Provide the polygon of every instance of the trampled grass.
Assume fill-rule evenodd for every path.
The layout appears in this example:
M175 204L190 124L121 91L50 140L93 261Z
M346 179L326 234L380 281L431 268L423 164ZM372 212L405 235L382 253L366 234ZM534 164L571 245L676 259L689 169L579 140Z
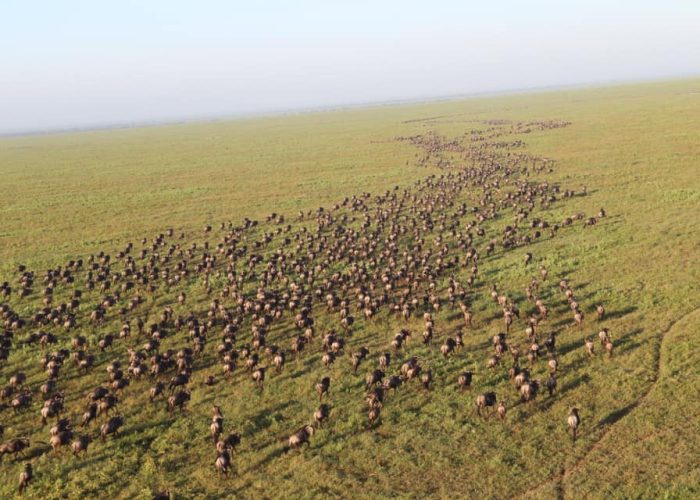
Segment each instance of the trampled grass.
M16 344L0 371L3 385L18 369L26 372L35 397L30 411L15 415L9 407L0 411L5 440L26 434L34 442L26 457L34 463L36 477L28 492L33 496L148 498L164 488L183 498L356 496L361 497L624 497L689 497L698 495L698 337L696 331L700 272L700 100L698 79L242 120L133 129L0 139L0 168L3 199L0 210L0 281L16 279L15 267L22 262L41 276L44 269L101 250L113 252L172 227L187 234L186 242L202 240L203 225L282 212L291 221L298 211L330 206L347 196L405 186L439 169L415 165L423 151L394 139L432 131L449 138L483 126L482 120L567 120L569 127L518 135L526 151L556 160L548 180L578 191L585 184L589 194L552 205L545 215L555 222L580 211L592 216L603 206L609 215L592 228L577 224L512 252L499 252L480 263L479 296L474 300L475 328L465 333L465 348L448 360L419 342L423 322L415 315L407 325L415 333L401 359L418 355L436 378L430 393L411 383L388 396L379 427L367 432L363 377L403 323L383 312L370 323L358 317L345 351L367 345L372 353L355 376L345 355L327 370L319 363L322 352L317 342L280 374L269 373L263 393L257 393L242 366L230 380L223 379L214 348L220 337L218 330L195 365L192 399L184 415L148 403L149 380L136 381L124 391L119 408L127 421L118 438L93 442L86 457L74 458L67 449L55 454L37 441L48 441L48 427L40 428L38 387L45 379L38 346ZM550 323L563 330L558 340L562 364L557 395L541 394L534 403L519 404L504 369L487 370L491 336L502 328L499 307L486 297L491 282L525 307L525 287L538 272L521 264L525 250L550 270L541 293L552 308ZM59 385L66 393L67 414L77 427L86 391L106 381L105 364L145 341L134 337L97 356L96 369L80 377L71 362L62 371ZM227 478L217 476L208 428L212 403L222 406L226 431L238 429L243 442L233 456L234 472ZM284 452L286 437L309 420L319 402L313 386L324 374L331 376L331 418L303 451ZM615 345L615 356L587 358L582 342L598 331L591 308L604 302ZM475 394L494 389L510 406L506 421L476 417ZM582 330L567 326L571 319L557 286L561 277L569 278L588 317ZM117 334L121 322L111 315L102 327L83 322L76 333L54 329L63 347L78 333L94 343L106 333ZM6 456L0 466L0 496L12 496L24 460ZM187 283L187 306L172 305L177 314L206 309L210 301L199 278ZM462 324L459 311L445 307L436 316L436 336L441 339ZM573 405L581 408L581 437L574 447L567 435L566 416ZM287 349L295 330L287 321L274 325L267 339ZM145 299L150 320L172 301L173 294L161 291ZM7 300L21 315L34 312L41 289L32 296ZM474 388L464 394L456 390L456 375L466 369L474 370ZM337 326L336 317L316 313L318 332ZM221 380L206 388L199 381L210 372ZM546 379L546 363L539 361L533 375ZM175 334L164 341L164 347L183 347ZM520 338L525 324L518 320L511 335ZM70 290L62 290L54 301L65 301Z

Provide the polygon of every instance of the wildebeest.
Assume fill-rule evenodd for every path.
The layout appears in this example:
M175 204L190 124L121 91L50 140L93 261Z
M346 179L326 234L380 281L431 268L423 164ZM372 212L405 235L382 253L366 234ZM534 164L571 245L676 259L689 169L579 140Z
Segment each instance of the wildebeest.
M379 357L378 362L380 369L385 370L389 367L391 358L391 354L387 352L385 352Z
M55 453L61 446L68 445L73 438L73 431L69 428L67 429L58 431L50 437L49 443Z
M82 452L83 454L87 453L88 447L91 441L90 436L86 435L79 435L71 444L71 450L74 455L77 456Z
M473 375L471 371L467 371L460 374L458 377L457 381L459 389L462 390L468 389L471 387L472 379Z
M603 305L601 304L600 304L596 306L596 312L598 321L599 321L603 320L605 313L605 309Z
M539 389L539 382L536 380L528 380L523 383L520 388L520 392L522 401L527 402L533 400L537 396Z
M403 381L401 377L396 375L392 375L387 379L383 382L382 387L383 389L396 391L401 385Z
M572 435L572 443L576 444L575 443L577 436L577 430L580 424L580 419L579 412L578 408L575 407L570 410L569 416L567 418L567 422L568 426L571 431Z
M151 402L154 402L155 398L162 394L165 387L163 383L159 381L154 386L150 388L149 393L149 398Z
M319 402L322 400L323 396L327 394L330 386L330 378L328 377L324 377L320 382L316 384L315 388L316 392L319 396Z
M288 440L288 444L290 449L296 449L300 448L304 444L309 444L310 438L314 435L315 431L314 426L310 425L305 425L296 431L290 436Z
M550 374L546 382L546 386L550 397L551 395L552 397L557 386L557 382L556 377L554 373L550 373Z
M212 411L212 421L210 425L210 433L215 444L217 442L220 435L223 431L223 415L219 406L214 404Z
M314 419L318 426L320 427L324 421L328 418L330 411L329 406L325 404L321 404L318 408L314 413Z
M368 410L368 414L369 428L371 428L375 425L378 420L380 416L381 411L381 407L372 407Z
M498 403L497 409L497 413L502 421L503 420L504 420L506 416L507 409L505 403L502 401Z
M595 352L595 348L594 344L590 339L586 339L585 343L585 347L588 355L590 357L594 356Z
M11 399L10 405L16 413L29 407L32 401L32 397L30 392L26 391L22 391Z
M185 406L190 399L191 398L191 394L189 390L179 390L168 398L167 403L168 409L172 412L175 408L179 408L181 412L185 410Z
M5 454L12 454L15 459L17 455L24 452L24 450L30 446L30 442L28 438L24 437L19 438L15 438L5 443L0 444L0 464L2 461L2 459Z
M366 384L366 390L368 390L373 386L377 384L382 382L385 374L381 369L376 369L367 375L365 380Z
M64 408L64 397L63 393L56 393L43 403L44 405L40 413L41 413L42 425L46 425L48 418L54 417L58 417Z
M421 383L426 390L430 390L433 379L432 375L432 371L428 369L422 373L421 373L420 377Z
M262 391L265 377L265 367L258 367L252 372L251 378L258 388Z
M608 340L605 344L605 347L604 345L607 355L608 353L608 357L611 357L613 353L613 349L614 347L612 341Z
M17 373L10 377L9 382L10 385L15 388L21 388L24 384L26 380L26 374L23 372L17 372Z
M124 418L120 415L112 417L105 423L101 426L100 431L100 438L104 441L108 435L112 434L116 435L121 427L124 425Z
M20 474L19 479L19 485L18 489L20 494L25 490L33 478L33 469L31 463L26 463L24 469Z
M93 420L97 417L98 404L94 402L90 402L87 407L86 411L83 413L81 425L83 427L89 424Z
M217 470L220 474L226 474L229 472L231 465L231 459L230 450L226 449L219 453L215 462L215 466Z
M481 410L488 407L493 408L496 404L497 400L495 392L487 392L477 396L476 400L477 414L482 417Z
M224 450L235 451L236 447L240 444L241 440L240 434L236 432L230 432L225 438L219 439L216 443L216 449L218 454L222 454Z
M440 350L443 356L446 358L451 354L454 352L455 346L456 344L453 338L447 338L444 344L441 345Z
M171 378L169 385L168 383L168 389L173 392L176 387L185 386L189 383L189 373L183 372Z

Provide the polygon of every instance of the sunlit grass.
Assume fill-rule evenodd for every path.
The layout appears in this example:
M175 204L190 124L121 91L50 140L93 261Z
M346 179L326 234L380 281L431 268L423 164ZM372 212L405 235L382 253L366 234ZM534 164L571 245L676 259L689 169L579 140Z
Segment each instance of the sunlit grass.
M503 370L491 373L485 366L490 336L501 328L497 307L483 294L475 301L476 327L465 336L466 348L448 361L414 337L405 355L418 355L433 369L435 388L429 393L412 384L389 396L379 428L368 433L363 397L364 375L388 345L398 323L384 312L371 324L358 320L347 351L367 344L371 357L354 376L346 356L328 369L321 368L318 343L278 375L271 374L263 394L258 394L244 370L208 389L197 384L186 415L167 414L162 403L149 405L146 379L127 388L120 409L127 421L119 438L93 444L85 459L50 453L32 456L37 476L29 491L33 495L81 497L146 497L166 488L183 497L198 497L423 496L501 498L527 493L537 497L564 496L688 497L698 493L697 451L700 447L696 314L669 325L698 306L700 263L700 103L691 92L700 81L675 82L249 120L0 140L0 167L3 201L0 205L0 279L9 279L20 261L37 270L102 249L112 251L173 226L200 240L203 225L281 212L289 216L366 191L380 193L396 184L407 185L429 172L414 165L416 149L391 139L432 130L447 136L462 134L487 117L520 120L561 119L573 122L568 128L522 135L527 150L557 160L551 179L576 190L584 183L591 194L554 205L547 215L555 222L580 211L593 215L603 206L610 215L593 229L576 225L530 246L536 262L545 262L551 274L543 292L554 308L551 323L571 321L557 288L559 277L569 277L590 319L595 303L605 303L616 345L615 357L587 359L582 342L598 328L591 320L581 331L568 327L558 340L564 357L557 396L520 406ZM535 272L522 266L522 252L498 253L482 263L482 292L492 283L524 302L524 289ZM226 430L238 429L244 440L234 459L234 474L225 480L216 476L208 428L211 404L222 406ZM331 420L303 452L283 453L285 437L309 420L318 403L313 384L327 372L331 378ZM78 378L72 365L61 374L71 417L79 419L84 392L105 380L104 361L125 353L126 343L117 343L113 352L97 355L100 363L90 376ZM34 440L47 441L49 428L37 429L39 404L37 397L30 413L15 416L8 408L0 413L6 438L27 434ZM45 380L36 348L16 348L0 372L3 382L18 369L26 371L33 388ZM473 397L489 388L512 406L505 422L477 419ZM11 496L22 464L6 457L0 468L0 496ZM564 419L573 404L582 409L581 440L572 448ZM458 313L447 308L437 315L437 334L443 336L462 324ZM476 371L473 390L463 394L456 390L456 377L464 368ZM195 375L221 372L211 345ZM188 299L200 309L209 304L199 281L188 286ZM290 327L275 324L267 340L288 347ZM98 328L86 326L80 333L94 340L117 327L113 322ZM155 316L172 297L157 295L147 305ZM36 303L12 298L12 305L23 314L33 310ZM319 332L335 320L319 316ZM546 366L539 364L534 376L546 379ZM182 346L178 338L168 338L163 347ZM412 318L408 326L419 333L420 321ZM523 335L521 321L512 335Z

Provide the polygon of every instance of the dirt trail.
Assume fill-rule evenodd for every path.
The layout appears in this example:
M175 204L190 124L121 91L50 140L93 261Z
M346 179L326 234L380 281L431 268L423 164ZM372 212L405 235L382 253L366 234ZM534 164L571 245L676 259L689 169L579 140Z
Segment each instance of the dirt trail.
M607 437L616 426L620 422L643 403L644 403L658 382L659 378L664 362L662 355L661 355L664 343L668 333L680 322L693 315L700 313L700 307L686 313L672 321L666 329L660 334L660 340L655 349L655 369L653 375L652 382L638 399L629 405L623 416L610 424L598 440L593 443L577 460L573 465L561 469L559 473L514 496L520 498L530 497L534 495L544 487L551 484L556 483L557 498L564 499L564 488L563 481L581 466L585 462L589 455L599 449L604 443Z

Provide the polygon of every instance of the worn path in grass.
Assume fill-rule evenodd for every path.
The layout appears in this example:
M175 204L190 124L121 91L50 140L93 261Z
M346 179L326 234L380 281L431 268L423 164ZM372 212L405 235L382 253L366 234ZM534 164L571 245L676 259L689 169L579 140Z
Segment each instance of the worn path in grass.
M656 366L653 380L647 389L638 400L631 403L625 407L612 413L596 425L609 425L598 441L592 443L573 465L567 467L563 467L560 473L521 493L518 497L529 498L541 496L548 496L547 490L553 488L557 498L565 498L578 497L581 492L567 490L567 486L571 476L582 468L591 457L604 455L612 450L616 443L609 443L613 430L618 434L632 431L623 419L632 415L632 411L639 410L644 413L644 406L647 401L656 397L663 399L667 395L663 393L663 388L659 389L659 384L662 380L668 359L672 354L666 344L683 340L678 338L684 334L688 334L691 327L700 321L700 308L696 308L673 321L659 336L659 340L656 357ZM654 470L656 464L652 462L644 464L647 471ZM633 434L627 434L627 440L634 441ZM685 415L690 418L697 418L697 416ZM667 433L670 429L665 429L661 432ZM680 414L674 417L684 418ZM672 357L671 360L678 361Z

